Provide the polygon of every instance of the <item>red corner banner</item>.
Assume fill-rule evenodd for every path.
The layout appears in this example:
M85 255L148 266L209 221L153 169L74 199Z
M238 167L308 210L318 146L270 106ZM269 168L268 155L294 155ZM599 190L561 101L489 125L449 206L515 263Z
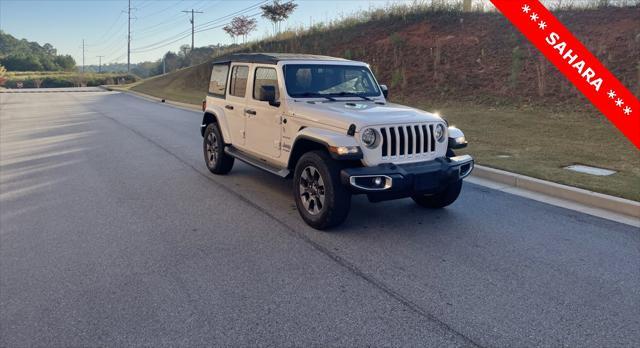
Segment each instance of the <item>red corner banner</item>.
M640 150L640 102L602 63L581 44L559 20L537 0L491 0L494 5L526 36L528 40L540 50L546 57L553 64Z

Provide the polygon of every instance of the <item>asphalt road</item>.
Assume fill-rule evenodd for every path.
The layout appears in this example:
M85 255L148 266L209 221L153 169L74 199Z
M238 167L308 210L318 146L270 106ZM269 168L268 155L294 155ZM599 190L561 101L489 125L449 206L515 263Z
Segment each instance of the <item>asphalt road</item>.
M215 177L204 166L199 128L201 115L117 92L0 94L0 346L183 346L206 345L258 346L357 346L640 347L640 232L636 228L466 183L461 198L449 208L438 211L421 210L409 200L370 204L363 196L355 199L349 220L333 233L317 232L301 222L291 196L291 183L238 162L229 176Z

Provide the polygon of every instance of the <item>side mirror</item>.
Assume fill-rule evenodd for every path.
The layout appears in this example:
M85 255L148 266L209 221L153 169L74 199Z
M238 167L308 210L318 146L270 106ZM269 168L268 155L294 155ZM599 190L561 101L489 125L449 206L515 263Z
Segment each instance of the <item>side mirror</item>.
M382 84L381 86L380 84L380 87L382 91L382 93L385 99L388 98L388 87L386 85Z
M276 90L275 86L271 85L264 85L260 87L260 96L259 100L268 102L271 106L279 107L280 106L280 102L276 100Z

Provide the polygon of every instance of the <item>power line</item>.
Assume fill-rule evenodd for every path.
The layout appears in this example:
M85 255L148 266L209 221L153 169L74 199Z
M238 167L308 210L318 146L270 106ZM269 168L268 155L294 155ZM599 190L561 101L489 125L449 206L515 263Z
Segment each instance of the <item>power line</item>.
M195 32L197 33L207 31L214 29L222 28L223 27L229 24L229 22L221 24L214 26L212 26L200 29ZM262 14L261 12L259 12L249 15L245 16L248 18L254 18Z
M157 36L159 34L166 34L167 26L172 28L167 30L178 28L175 24L184 19L179 16L172 16L172 19L171 19L145 27L141 29L137 30L134 29L134 34L137 34L143 33L144 35L140 36L136 35L136 40L145 39ZM204 8L200 8L201 11L206 11L213 7L223 0L217 0L219 1L210 2L209 5ZM175 7L176 3L162 10L154 13L159 13L169 9ZM206 0L202 0L194 5L194 7L200 7L200 3L206 3ZM140 18L146 18L152 15L148 15ZM182 35L183 32L180 33L175 35ZM188 31L184 31L185 35Z
M193 9L191 9L191 17L190 22L192 27L191 30L191 50L193 51L194 47L195 23L194 14L198 13L199 14L205 13L201 11L196 11ZM189 13L189 11L183 11L181 12L188 13Z
M106 40L103 40L101 43L93 45L89 45L87 46L92 47L100 50L101 51L107 51L107 47L108 48L112 47L114 43L120 42L121 43L122 42L122 38L126 33L126 26L121 26L118 30L114 31L110 38Z
M185 35L177 38L171 41L167 42L162 41L155 44L149 45L145 47L137 49L133 52L138 53L142 53L152 51L170 45L188 37L189 37L190 33ZM215 29L221 28L230 23L223 23L216 26L214 26L194 31L197 33ZM246 16L249 18L253 18L256 17L262 13L260 12Z
M202 24L197 26L196 29L199 29L215 22L219 22L222 19L224 19L244 13L257 8L262 5L270 1L268 0L263 0L263 1L243 9L237 11L222 17L203 23Z
M142 9L149 7L149 5L153 4L154 2L155 1L148 0L147 1L143 1L141 2L139 7L137 7L139 10Z
M215 25L232 17L238 15L248 12L255 9L269 0L265 0L258 3L228 14L209 21L195 27L195 33L213 29L226 25L226 23L221 26L215 26ZM163 47L181 40L189 36L188 31L185 31L175 34L167 38L148 45L136 48L133 52L139 53L146 52ZM260 14L260 12L251 15L248 17L254 17Z
M196 33L198 29L214 23L218 23L222 20L240 14L245 13L260 6L269 0L266 0L250 6L234 12L228 15L217 18L201 24L196 26L195 25ZM190 31L186 30L170 36L164 39L151 44L146 45L142 47L137 47L134 51L147 48L151 46L163 43L163 42L172 40L180 36L187 34ZM164 23L160 23L145 28L140 32L146 32L153 28L153 27L157 27L165 24L169 25L174 22L181 20L182 18L178 17L173 20ZM163 26L162 27L151 30L150 35L144 35L143 38L146 38L154 36L158 33L164 32ZM213 3L205 8L203 9L205 10L212 7L222 1L220 0ZM139 31L134 31L137 33Z
M157 32L159 28L161 30L166 27L172 24L182 20L182 17L172 16L171 19L161 21L161 22L148 26L142 28L136 31L138 33L146 33L150 31ZM177 3L172 5L160 11L155 12L155 14L163 12L181 3L182 2ZM193 5L194 8L199 7L201 3L206 2L205 0L201 0ZM140 18L147 18L153 15L152 13L148 15ZM202 10L209 9L207 8L201 9Z
M110 63L107 64L112 64L121 59L125 57L126 55L126 53L123 54L114 59L108 62Z
M157 15L158 14L166 11L176 6L182 2L183 1L179 0L178 1L167 7L155 12L140 17L142 20L142 18L146 18Z
M105 33L96 40L97 41L103 41L107 35L108 34L110 34L113 28L115 28L116 25L122 16L123 12L120 12L118 16L114 22L110 25ZM106 41L105 39L104 41Z

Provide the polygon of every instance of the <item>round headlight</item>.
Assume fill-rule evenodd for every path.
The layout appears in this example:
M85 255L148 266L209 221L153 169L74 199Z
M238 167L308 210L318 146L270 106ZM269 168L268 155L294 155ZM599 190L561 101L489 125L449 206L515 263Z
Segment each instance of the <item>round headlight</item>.
M434 136L438 142L443 142L445 139L445 128L443 124L439 124L435 127Z
M375 130L371 128L366 128L362 133L361 139L364 145L370 148L374 147L376 144L377 138L377 134Z

